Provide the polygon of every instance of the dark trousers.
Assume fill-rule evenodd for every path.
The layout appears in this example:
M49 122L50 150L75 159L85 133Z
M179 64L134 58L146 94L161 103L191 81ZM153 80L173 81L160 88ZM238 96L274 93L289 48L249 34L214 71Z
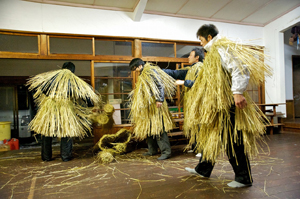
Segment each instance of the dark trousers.
M235 181L245 184L250 184L253 182L251 174L251 170L250 163L248 157L244 152L243 137L241 132L238 132L238 138L236 142L237 143L232 142L234 150L236 156L234 157L233 157L231 145L229 140L228 140L228 144L226 152L227 155L230 163L234 171L235 175ZM206 177L210 176L213 169L214 165L212 162L204 161L203 162L201 157L199 163L195 168L196 172ZM231 115L230 114L232 125L234 128L235 120L235 116L234 112L235 110L235 106L233 106L230 111ZM233 129L232 127L232 131L233 133ZM229 139L230 135L228 138Z
M162 155L164 155L162 154L169 156L171 155L171 148L169 140L167 133L168 132L164 132L159 136L152 137L154 136L147 137L148 151L149 153L153 154L153 155L158 153L158 146L160 150Z
M61 138L61 142L60 147L61 157L63 161L67 161L71 159L72 159L72 153L73 139L71 138L65 137L67 138ZM42 161L50 161L52 158L52 137L50 137L42 136L41 157L42 156Z

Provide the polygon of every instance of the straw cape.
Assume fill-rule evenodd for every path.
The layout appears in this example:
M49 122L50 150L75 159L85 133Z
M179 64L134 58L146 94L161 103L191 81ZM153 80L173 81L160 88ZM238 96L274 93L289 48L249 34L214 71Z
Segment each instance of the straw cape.
M87 136L87 132L91 132L91 123L89 116L91 113L91 109L87 107L86 102L91 101L95 106L101 101L100 97L96 94L91 86L67 69L61 69L59 70L51 71L37 75L29 79L27 83L30 91L34 91L34 98L39 108L36 115L29 125L31 130L32 130L39 134L50 137L78 137L82 138Z
M185 80L188 80L195 81L201 68L202 68L203 63L201 62L197 62L197 63L190 67L189 68L185 78ZM199 128L199 125L197 124L192 124L188 121L188 117L184 117L184 121L183 126L184 134L189 137L192 133L189 131L196 131L198 132ZM188 99L192 98L192 97L190 93L191 88L187 87L184 87L184 94L183 101L184 113L186 116L191 114L190 110L191 106L188 106L187 101L188 103ZM193 137L190 143L194 143L195 141L195 136L193 136ZM192 125L193 126L188 126L188 125ZM195 132L193 133L194 134Z
M247 92L242 93L248 102L247 107L243 109L235 108L235 124L233 128L233 132L231 132L232 126L230 119L230 107L235 104L231 88L231 75L221 66L221 58L219 52L221 50L226 53L226 57L237 66L243 75L245 65L248 70L250 75L250 84L260 85L264 83L265 76L271 76L271 70L269 66L264 63L265 55L260 51L254 47L249 47L238 44L226 38L221 38L214 42L206 56L202 68L199 72L195 83L191 89L189 94L193 98L188 98L187 105L189 108L189 114L185 114L187 126L192 127L196 125L200 125L200 130L192 130L186 135L191 138L190 143L194 142L193 138L196 137L198 151L203 151L202 156L204 160L215 162L221 148L225 152L230 146L233 150L232 143L237 141L238 131L241 131L243 138L243 143L245 147L245 152L251 157L258 154L258 141L263 141L262 135L265 133L265 126L267 119L249 96Z
M136 84L136 88L132 92L130 96L131 104L131 108L130 117L131 121L134 125L134 130L133 132L137 139L142 140L149 136L153 136L160 135L163 131L163 125L166 132L170 131L173 127L173 123L172 118L165 99L160 108L156 108L156 99L159 98L160 92L157 84L162 85L164 89L165 96L171 99L175 92L176 87L174 79L168 75L157 66L150 63L146 63L140 75Z

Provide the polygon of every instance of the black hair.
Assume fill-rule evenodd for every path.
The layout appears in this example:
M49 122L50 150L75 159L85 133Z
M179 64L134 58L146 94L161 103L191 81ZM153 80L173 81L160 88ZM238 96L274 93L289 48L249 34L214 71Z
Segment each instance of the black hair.
M138 67L141 65L144 66L145 64L143 60L139 58L135 58L133 59L132 59L129 65L130 69L133 71Z
M203 62L204 56L204 52L203 48L195 48L190 51L193 51L195 52L195 57L198 56L199 56L199 57L198 61L201 62Z
M75 71L75 65L71 62L65 62L62 67L62 69L69 69L73 74Z
M212 24L206 24L202 25L198 30L196 35L198 39L200 35L201 36L205 38L207 41L208 39L208 35L211 35L213 39L219 32L216 26Z

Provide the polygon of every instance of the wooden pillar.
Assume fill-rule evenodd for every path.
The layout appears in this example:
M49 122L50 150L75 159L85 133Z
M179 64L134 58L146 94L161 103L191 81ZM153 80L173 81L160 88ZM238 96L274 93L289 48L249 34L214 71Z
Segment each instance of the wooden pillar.
M91 69L90 67L91 71L91 84L94 89L95 89L95 79L94 66L94 62L92 59L91 64Z
M142 48L140 39L135 39L134 42L134 55L133 53L134 57L139 58L143 57L142 56Z
M49 47L48 43L48 40L47 35L43 34L42 34L40 35L39 36L39 54L42 55L48 55L48 45Z

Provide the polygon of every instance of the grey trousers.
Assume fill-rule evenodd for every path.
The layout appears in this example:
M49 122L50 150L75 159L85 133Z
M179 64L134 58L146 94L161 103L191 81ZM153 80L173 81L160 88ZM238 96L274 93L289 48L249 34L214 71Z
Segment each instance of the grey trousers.
M168 132L164 132L159 136L152 137L154 136L147 137L148 151L151 155L154 155L158 153L158 146L160 150L162 155L165 155L170 156L171 154L171 148L169 140L167 133Z

